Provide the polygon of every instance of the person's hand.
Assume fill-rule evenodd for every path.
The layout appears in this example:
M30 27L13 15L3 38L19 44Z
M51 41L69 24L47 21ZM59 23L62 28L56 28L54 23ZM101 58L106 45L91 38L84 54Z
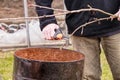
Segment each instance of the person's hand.
M120 22L120 8L119 10L115 15Z
M49 24L43 28L42 32L44 36L45 39L52 40L55 33L55 29L58 29L60 27L56 24L53 23Z

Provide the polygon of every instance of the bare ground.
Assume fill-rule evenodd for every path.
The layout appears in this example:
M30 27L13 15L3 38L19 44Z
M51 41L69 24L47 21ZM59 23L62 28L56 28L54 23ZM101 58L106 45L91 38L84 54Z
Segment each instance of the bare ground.
M10 18L23 17L24 15L23 1L24 0L0 0L0 18ZM53 7L58 8L63 8L62 0L59 0L54 0L53 5ZM28 9L29 11L29 16L36 16L35 8L30 8ZM27 0L30 2L34 3L34 0ZM4 21L3 22L7 22L7 23L11 21ZM59 1L59 5L58 2L58 1ZM0 21L1 23L2 21Z

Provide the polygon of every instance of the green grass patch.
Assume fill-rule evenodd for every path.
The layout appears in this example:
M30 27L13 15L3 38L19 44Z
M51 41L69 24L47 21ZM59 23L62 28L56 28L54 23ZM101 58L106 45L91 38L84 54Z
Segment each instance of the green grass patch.
M101 63L102 69L102 78L100 79L105 80L113 80L111 72L109 66L105 57L104 53L102 51L101 56L101 61L102 65Z
M13 52L11 51L9 52L2 52L4 53L1 52L0 54L2 54L0 57L0 75L2 76L2 80L12 80L12 77L13 73L12 75L13 71Z

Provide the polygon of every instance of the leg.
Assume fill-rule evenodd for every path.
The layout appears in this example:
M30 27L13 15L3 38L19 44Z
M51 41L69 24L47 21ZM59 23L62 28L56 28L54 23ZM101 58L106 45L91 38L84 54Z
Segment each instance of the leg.
M100 47L100 43L99 39L95 38L89 38L81 37L77 37L73 36L72 38L72 42L74 50L78 51L84 54L85 56L85 62L84 69L83 80L100 80L101 73L100 60L100 51L101 53Z
M112 36L106 37L105 36L102 40L102 45L107 59L111 69L113 76L114 80L120 80L120 33Z

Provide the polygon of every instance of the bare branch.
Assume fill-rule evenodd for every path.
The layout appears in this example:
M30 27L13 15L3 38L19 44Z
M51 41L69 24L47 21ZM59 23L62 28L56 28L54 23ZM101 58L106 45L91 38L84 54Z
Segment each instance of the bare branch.
M70 11L58 9L50 8L42 6L39 6L39 7L49 9L57 10L58 11L62 11L62 13L58 13L51 15L46 15L35 17L25 17L11 18L0 18L0 21L11 20L27 20L25 19L29 20L34 19L39 19L49 17L57 16L69 14L76 13L78 13L86 11L93 11L100 12L107 15L111 16L115 16L112 14L99 9L94 8L82 9ZM38 5L31 5L33 6L37 6L38 7Z
M77 31L81 28L83 28L88 25L94 23L98 22L99 21L108 20L112 18L110 17L105 17L107 18L102 18L91 21L86 23L75 29L71 35L70 36L70 37L74 35L76 31ZM83 33L83 29L81 33L82 35Z
M43 6L32 4L27 5L30 7L36 7L48 9L61 12L66 12L68 10L58 9L52 8L44 6Z
M93 11L98 12L108 15L109 17L104 18L100 18L86 23L75 29L72 34L67 38L69 38L75 34L75 32L82 28L81 34L83 34L84 30L84 26L85 27L90 24L105 20L111 20L109 19L113 20L113 19L118 17L116 16L115 15L102 10L101 9L93 8L89 5L88 4L88 8L84 9L75 10L69 11L68 10L56 9L44 6L41 6L33 4L30 4L27 6L32 7L37 7L41 8L50 9L56 11L57 11L59 12L52 15L46 15L35 17L25 17L11 18L0 18L0 21L7 21L5 20L10 21L8 20L12 21L10 20L14 21L19 20L24 20L39 19L49 17L57 16L69 14L78 13L88 11L86 12ZM65 45L65 44L61 47L63 48ZM61 12L63 13L60 13Z

